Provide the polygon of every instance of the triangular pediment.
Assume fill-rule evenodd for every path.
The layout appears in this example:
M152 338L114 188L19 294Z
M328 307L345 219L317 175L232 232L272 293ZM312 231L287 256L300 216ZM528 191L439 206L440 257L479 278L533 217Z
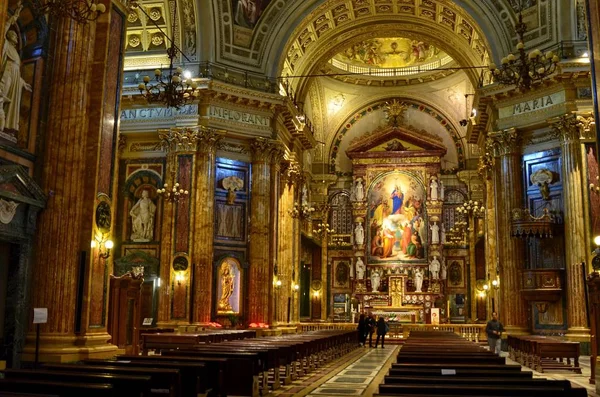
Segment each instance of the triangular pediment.
M25 203L40 208L44 208L46 204L47 199L40 186L33 180L22 166L16 165L4 165L0 167L0 198L20 203Z
M440 138L425 131L417 131L413 129L404 127L385 127L363 136L356 139L352 142L346 152L351 159L361 154L377 152L382 154L389 153L397 156L403 153L414 155L421 151L424 154L436 154L442 156L446 153L446 149Z
M159 259L140 249L141 250L135 250L124 256L114 261L115 275L121 276L132 270L133 267L144 266L144 276L154 277L158 276Z

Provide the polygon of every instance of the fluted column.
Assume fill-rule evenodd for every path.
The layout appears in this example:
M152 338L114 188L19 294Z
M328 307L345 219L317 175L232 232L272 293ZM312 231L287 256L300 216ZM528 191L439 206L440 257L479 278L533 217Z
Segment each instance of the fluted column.
M249 323L269 323L271 308L269 298L272 288L272 270L270 262L270 226L271 202L270 198L271 170L271 153L273 149L273 143L266 139L259 138L252 142L250 146L252 153L252 177L251 206L249 254L249 296L248 319Z
M161 228L160 273L159 278L161 282L158 293L158 316L157 323L158 327L171 325L171 268L174 226L175 220L174 213L175 203L162 199L163 211L161 222ZM177 156L176 152L171 152L167 155L165 171L163 173L163 185L173 186L176 182L175 174L171 174L169 171L177 167Z
M103 342L104 346L82 346L87 340L77 342L76 332L87 326L87 318L77 316L77 310L86 313L89 298L78 301L79 280L85 280L89 273L81 277L80 272L85 270L90 261L90 244L93 220L84 218L89 202L86 198L85 189L87 178L95 178L98 170L98 161L86 157L88 140L97 139L98 130L88 129L89 80L94 51L96 23L80 24L65 18L54 18L52 22L47 78L50 83L48 91L48 116L45 131L45 150L40 164L42 189L50 195L46 208L40 215L35 244L32 307L48 307L48 323L41 326L40 355L43 361L77 360L85 347L87 357L94 357L95 353L110 347L107 343L109 336L106 332ZM24 353L24 360L30 359L34 349L34 337L30 334ZM90 282L102 282L102 280L90 280Z
M582 263L586 261L587 255L585 244L587 236L584 215L583 187L585 186L583 174L583 163L580 136L580 124L575 115L571 114L563 116L553 122L553 133L561 141L562 159L562 175L564 198L564 213L566 260L568 337L578 337L589 338L589 329L587 324L585 296L585 286Z
M521 276L520 272L523 268L524 254L524 248L522 239L512 238L510 234L511 226L511 215L513 209L522 207L523 189L520 152L520 139L515 129L509 129L488 134L488 142L493 147L495 159L495 176L498 230L497 243L501 283L499 308L497 309L501 320L508 331L513 334L524 333L528 331L526 303L519 293L521 286Z
M194 267L193 290L193 323L206 323L211 321L212 299L213 261L214 208L215 177L216 169L215 165L217 145L218 141L223 137L224 133L210 129L201 128L198 132L194 193L195 200L193 206L194 219L193 230L193 239L196 243L192 247L192 262Z

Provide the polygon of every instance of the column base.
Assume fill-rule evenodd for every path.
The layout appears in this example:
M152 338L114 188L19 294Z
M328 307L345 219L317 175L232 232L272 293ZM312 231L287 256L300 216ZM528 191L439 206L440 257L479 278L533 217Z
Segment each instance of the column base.
M590 329L585 327L571 327L570 329L569 327L565 336L567 340L571 341L582 342L589 342L590 340Z
M119 353L118 347L107 342L111 337L108 333L87 334L83 336L75 336L50 334L40 335L39 352L39 362L56 362L61 363L85 360L86 359L102 359L114 357ZM21 357L22 361L27 361L31 362L35 361L35 355L36 339L35 334L29 334L26 339L26 343Z

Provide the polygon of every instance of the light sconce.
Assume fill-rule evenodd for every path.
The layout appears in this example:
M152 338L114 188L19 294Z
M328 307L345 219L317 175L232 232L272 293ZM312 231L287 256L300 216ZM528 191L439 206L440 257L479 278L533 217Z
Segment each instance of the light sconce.
M175 274L175 280L180 287L181 283L185 281L185 272L183 271L176 271Z
M320 297L320 291L314 290L313 292L313 296L316 300L317 299Z
M292 286L293 291L296 292L298 291L300 287L299 284L293 283Z
M275 287L277 288L281 287L282 283L283 282L279 279L277 279L274 283Z
M106 259L110 257L110 253L111 251L114 247L114 242L109 239L104 241L100 240L101 241L93 240L91 242L91 248L93 249L97 247L98 247L99 251L99 257L103 259Z

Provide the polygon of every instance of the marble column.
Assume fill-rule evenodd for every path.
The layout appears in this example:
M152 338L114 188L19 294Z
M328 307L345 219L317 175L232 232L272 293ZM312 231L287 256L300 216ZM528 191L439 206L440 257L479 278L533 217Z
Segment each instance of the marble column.
M486 222L485 231L485 252L486 270L487 274L491 280L495 280L497 273L497 267L498 249L497 245L496 206L495 207L496 196L494 187L493 172L494 161L492 148L486 146L484 154L480 159L479 168L480 174L484 180L485 188L485 218ZM491 285L486 305L488 316L490 316L497 306L497 289Z
M566 251L565 257L567 289L567 312L568 326L567 337L574 339L583 338L589 341L589 330L587 322L585 296L585 286L582 263L587 260L586 243L586 227L584 219L584 210L583 191L586 185L583 173L583 162L580 137L580 123L574 114L561 116L558 120L553 120L553 133L560 140L562 155L562 176L564 205L565 247Z
M497 241L500 276L500 301L497 309L499 316L507 331L513 334L522 334L528 332L526 303L519 293L521 285L521 276L520 272L523 268L524 256L524 244L521 239L510 237L512 209L522 208L523 188L521 165L520 138L515 128L491 133L488 136L488 144L493 148L495 159L495 176L497 219L498 232Z
M269 247L269 269L274 281L275 273L282 275L279 260L279 219L280 215L279 210L281 175L281 163L284 153L280 145L274 145L271 151L270 168L271 168L270 177L270 225L269 230L270 234L269 238L270 242ZM280 291L275 291L275 288L269 288L269 302L271 302L272 308L269 316L268 323L276 325L278 322L274 315L279 315L281 311L277 307L276 299L280 299L280 295L274 295Z
M216 157L217 144L225 133L202 127L197 132L197 143L196 166L194 180L194 201L193 206L194 222L192 226L193 240L198 243L192 245L192 261L194 268L193 284L192 321L196 323L207 323L211 321L211 313L213 306L212 298L213 272L214 207L215 179L216 167L215 163Z
M158 289L158 311L157 326L161 327L166 326L171 326L171 268L173 245L173 240L175 219L174 215L176 203L161 198L157 205L162 203L163 209L161 223L160 252L160 262L161 264L159 273L160 285ZM177 167L177 152L172 152L167 155L165 170L163 172L163 186L166 182L170 186L174 186L176 179L169 171Z
M248 323L268 323L272 316L271 303L269 299L273 288L272 282L273 278L271 259L270 237L271 215L271 201L270 197L271 189L271 154L274 148L273 142L262 138L258 138L252 142L250 146L252 153L252 192L250 214L249 270Z
M88 340L75 335L87 324L87 317L77 318L77 308L85 313L89 298L78 297L79 279L85 280L90 274L80 275L80 270L88 268L90 261L90 244L93 219L85 216L88 203L85 198L85 181L90 177L95 178L98 170L97 162L87 160L88 135L99 132L88 128L89 81L94 52L96 23L80 24L67 18L55 18L52 22L46 78L49 82L47 121L44 133L45 151L41 158L40 171L41 188L50 195L45 211L41 211L35 244L32 307L48 308L48 322L41 326L40 357L41 361L77 361L84 353L86 357L101 357L105 354L114 354L116 347L107 344L109 335L105 333L103 341L95 341L96 346L87 346ZM34 334L29 334L23 360L32 359L35 346Z

